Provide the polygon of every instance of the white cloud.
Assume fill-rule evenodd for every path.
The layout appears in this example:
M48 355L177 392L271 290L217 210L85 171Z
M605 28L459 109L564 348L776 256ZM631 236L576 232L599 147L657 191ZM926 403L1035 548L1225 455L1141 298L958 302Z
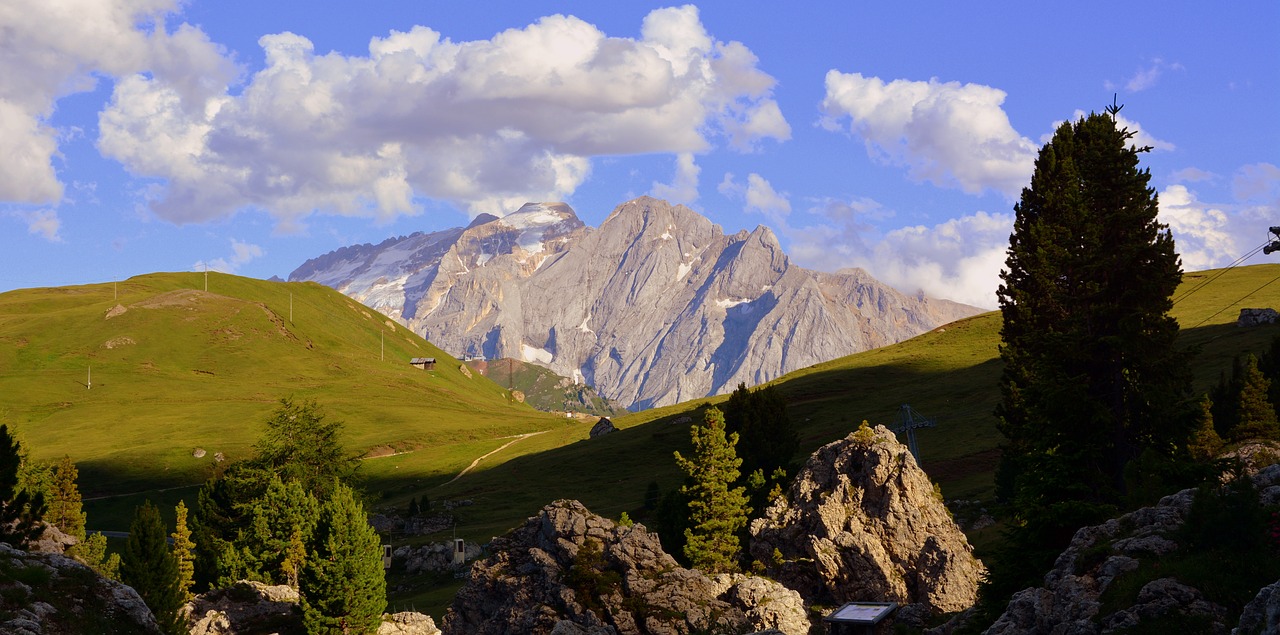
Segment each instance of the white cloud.
M61 221L56 210L52 209L38 209L40 210L12 212L12 214L20 218L27 224L28 232L33 235L38 235L51 242L59 243L63 241L60 233Z
M59 182L53 162L58 156L58 142L68 136L48 124L58 98L95 89L99 75L118 76L145 70L169 81L194 100L208 92L203 84L234 74L234 68L199 30L184 24L171 33L165 30L163 18L178 8L178 0L11 0L0 4L0 32L5 34L0 51L0 150L9 159L0 165L0 200L34 203L58 203L63 196L63 184Z
M792 257L802 265L825 270L859 266L879 280L908 293L922 291L932 297L944 298L985 308L995 308L999 274L1004 265L1013 219L1013 214L991 214L981 211L932 226L907 226L878 235L865 220L885 215L879 204L867 198L848 203L830 202L815 210L824 220L815 226L788 230Z
M200 260L193 265L193 269L199 271L208 270L226 273L234 273L242 266L262 256L266 253L260 246L240 241L235 239L231 239L232 253L229 257L216 258L208 261Z
M1236 242L1228 231L1229 217L1224 211L1198 201L1193 193L1183 185L1171 185L1159 194L1159 220L1168 225L1174 236L1176 247L1181 257L1184 270L1201 270L1228 264L1240 255Z
M1166 70L1183 70L1182 64L1176 63L1166 63L1162 58L1154 58L1148 66L1138 69L1124 84L1125 90L1131 93L1139 92L1155 86ZM1107 88L1115 88L1111 82L1106 82Z
M791 204L785 193L778 193L767 180L758 174L750 173L745 184L737 182L732 173L726 173L717 188L722 195L732 200L742 200L744 204L744 211L760 213L785 230L786 219L791 211Z
M907 167L913 178L975 194L987 190L998 191L1013 199L1029 181L1038 146L1015 131L1001 107L1007 93L988 86L952 82L895 80L887 83L880 79L830 70L826 77L826 95L821 106L826 126L835 130L847 116L850 132L864 140L869 155L884 162Z
M791 205L785 194L778 193L767 180L755 173L750 173L748 177L745 195L746 206L748 211L757 211L772 219L782 219L791 213Z
M261 37L267 65L238 87L139 74L120 81L100 121L100 149L138 175L161 179L167 187L152 207L159 216L178 222L197 222L226 216L246 207L266 209L288 226L317 211L386 220L421 209L414 199L426 197L457 202L472 212L506 213L524 201L565 198L586 179L594 156L664 152L691 155L679 168L687 178L692 154L712 147L719 136L735 147L747 149L764 138L786 139L790 132L771 95L774 79L756 68L758 60L742 44L717 42L703 29L695 6L655 10L643 21L641 39L611 38L583 20L556 14L486 40L454 42L423 26L371 40L368 55L316 54L309 39L289 32Z
M653 196L676 203L691 204L699 198L698 182L701 169L696 163L692 153L679 153L676 158L676 171L672 183L669 184L654 182L651 191Z

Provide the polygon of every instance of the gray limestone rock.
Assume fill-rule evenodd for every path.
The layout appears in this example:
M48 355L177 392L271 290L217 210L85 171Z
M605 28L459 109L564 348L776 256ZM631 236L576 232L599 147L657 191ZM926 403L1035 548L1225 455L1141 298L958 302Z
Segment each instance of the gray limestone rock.
M985 570L928 479L908 450L883 425L865 429L822 447L810 457L784 496L774 502L750 525L752 557L764 565L768 574L799 593L810 603L833 605L850 601L888 601L925 604L935 612L953 612L969 608L976 601L977 585Z
M159 635L161 631L151 612L134 589L115 581L104 578L80 562L56 553L26 552L0 542L0 633L31 635L89 632Z
M810 630L801 596L775 582L749 576L718 576L712 579L698 571L681 568L672 557L664 552L656 536L639 524L623 527L590 512L577 501L557 501L505 536L493 540L490 557L473 565L469 581L458 593L442 624L443 632L452 635L582 633L622 633L675 634L709 630L735 632L776 628L789 635L800 635Z

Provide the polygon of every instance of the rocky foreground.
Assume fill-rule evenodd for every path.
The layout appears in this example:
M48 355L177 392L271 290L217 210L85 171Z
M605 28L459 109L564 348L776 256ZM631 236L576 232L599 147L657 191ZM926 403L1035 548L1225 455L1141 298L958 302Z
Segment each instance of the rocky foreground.
M753 555L770 576L717 575L681 568L643 524L624 527L590 512L577 501L558 501L490 545L492 556L472 567L471 579L458 594L442 625L446 634L652 633L745 632L770 629L793 635L821 630L813 605L829 607L847 601L894 601L906 604L903 623L919 625L933 614L967 609L974 601L983 567L908 450L885 427L866 428L825 446L812 456L791 487L751 526Z

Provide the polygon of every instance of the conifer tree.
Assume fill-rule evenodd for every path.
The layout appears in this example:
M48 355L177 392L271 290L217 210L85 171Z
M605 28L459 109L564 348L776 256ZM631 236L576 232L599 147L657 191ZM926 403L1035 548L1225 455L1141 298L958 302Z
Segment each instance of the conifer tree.
M184 631L180 610L182 603L180 589L178 564L167 544L165 529L157 508L149 500L136 509L124 550L120 568L120 577L122 582L134 588L155 616L162 629L167 633L176 634Z
M352 475L357 464L354 457L346 455L338 439L343 426L340 422L328 420L314 401L295 402L285 397L267 423L267 429L255 446L256 456L252 463L277 475L286 482L297 481L319 498L326 498L335 481L344 481Z
M740 441L735 451L742 460L741 473L750 474L758 470L766 476L781 468L786 469L799 446L799 435L787 413L786 402L774 386L764 386L751 391L744 383L740 383L725 405L724 414L726 429L729 433L738 433Z
M1148 171L1138 168L1140 148L1131 147L1134 132L1118 127L1115 108L1062 124L1038 155L1030 184L1015 207L1015 222L998 296L1002 317L1002 400L997 408L998 427L1007 439L997 475L997 493L1016 513L1008 556L991 573L997 602L1040 578L1077 528L1109 516L1126 496L1125 468L1146 450L1169 457L1184 448L1195 424L1190 401L1189 354L1175 348L1179 325L1169 314L1172 296L1182 276L1171 232L1157 220L1158 205Z
M82 506L82 498L77 486L78 470L68 455L63 457L53 468L47 496L48 507L44 517L45 521L57 527L63 532L81 541L86 540L85 530L86 516Z
M1204 395L1199 403L1198 410L1197 425L1188 444L1188 450L1192 457L1199 461L1208 461L1214 458L1223 446L1223 442L1215 427L1212 411L1212 402L1208 395Z
M0 541L22 549L31 541L38 539L44 528L40 521L45 510L44 495L38 492L32 493L19 486L19 475L23 459L21 445L9 432L7 425L0 425Z
M419 506L416 497L411 497L407 510L407 517L412 518L417 517L420 513Z
M172 541L172 552L177 564L179 594L183 603L190 601L193 597L192 589L194 581L194 545L191 532L188 526L188 511L184 501L180 500L175 509L175 532L171 535Z
M743 487L730 487L739 477L739 467L743 461L736 456L734 448L738 441L738 434L726 435L723 415L716 407L706 411L703 425L691 427L693 456L687 460L676 451L675 456L678 465L692 480L681 491L689 497L689 528L685 530L684 553L694 567L713 573L736 571L740 545L737 533L745 526L750 513Z
M304 624L309 635L365 633L375 630L386 605L385 576L382 563L380 538L368 523L363 508L349 487L338 483L332 495L321 508L320 517L311 541L312 546L303 565L299 588L302 601Z
M68 554L108 579L120 580L120 573L121 559L118 553L107 554L107 540L105 535L96 532L87 536L85 540L68 550Z
M1278 423L1276 411L1269 399L1271 383L1259 370L1258 359L1251 354L1245 358L1240 380L1236 412L1238 420L1231 430L1231 439L1236 441L1248 439L1280 439L1280 423Z
M237 542L251 566L245 577L275 584L287 584L291 573L295 575L297 563L285 563L295 531L300 535L300 540L305 544L311 539L320 515L321 503L298 482L285 483L274 477L264 495L253 503L250 523Z

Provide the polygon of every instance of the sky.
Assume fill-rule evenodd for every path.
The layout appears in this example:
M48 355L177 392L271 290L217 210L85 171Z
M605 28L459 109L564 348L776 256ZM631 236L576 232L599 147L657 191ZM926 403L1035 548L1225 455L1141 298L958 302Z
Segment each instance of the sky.
M826 271L858 266L899 289L993 308L1017 198L1029 180L1037 151L1060 124L1117 103L1136 143L1152 147L1141 158L1188 271L1229 265L1268 241L1268 228L1280 222L1280 4L1270 0L1231 2L727 2L674 5L628 1L560 2L143 0L5 0L0 15L0 289L102 283L150 272L213 270L260 278L285 277L303 262L343 246L464 225L478 213L508 214L527 201L566 201L588 225L598 226L618 204L645 194L688 205L731 233L769 225L796 264ZM1244 263L1274 262L1280 255L1256 254Z

